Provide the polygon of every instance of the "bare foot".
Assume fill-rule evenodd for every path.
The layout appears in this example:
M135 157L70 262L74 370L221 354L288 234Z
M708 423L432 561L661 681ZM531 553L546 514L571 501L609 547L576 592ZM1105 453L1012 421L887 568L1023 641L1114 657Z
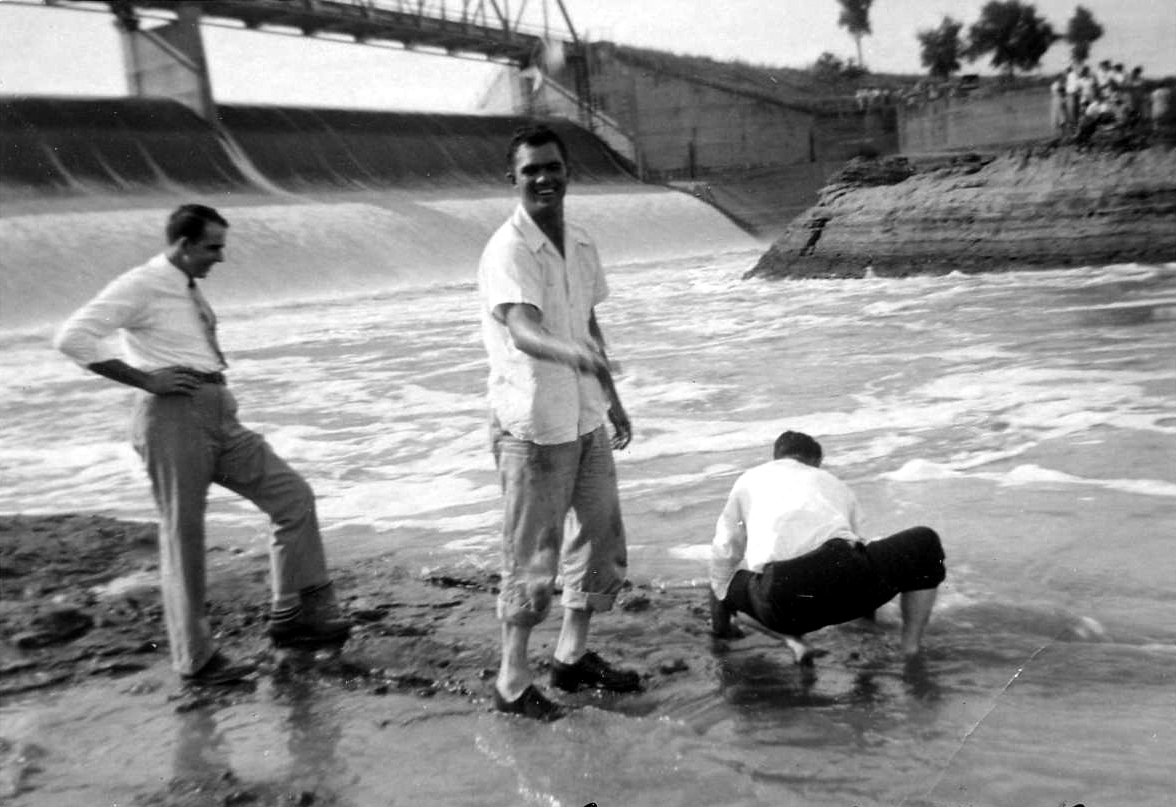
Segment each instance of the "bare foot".
M813 666L816 659L828 655L828 651L820 648L814 648L808 645L799 638L791 636L782 636L783 640L794 655L795 663L800 666L809 667Z

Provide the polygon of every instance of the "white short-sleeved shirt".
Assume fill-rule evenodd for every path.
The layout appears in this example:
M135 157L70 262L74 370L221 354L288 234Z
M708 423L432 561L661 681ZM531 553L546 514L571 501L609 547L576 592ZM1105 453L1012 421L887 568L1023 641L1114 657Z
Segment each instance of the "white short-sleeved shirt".
M570 442L602 425L607 407L604 393L596 377L556 362L534 358L518 349L501 318L501 307L508 304L533 304L541 313L543 327L553 334L576 342L590 338L588 324L593 308L608 296L608 287L595 245L585 231L570 223L565 224L564 257L520 206L488 241L480 261L478 279L482 306L481 315L482 334L489 360L488 392L490 405L502 428L518 439L549 445Z
M170 262L164 254L159 254L144 264L126 272L112 281L94 298L73 314L57 331L55 346L81 366L118 358L143 371L151 371L169 366L186 366L201 372L215 372L225 367L214 351L188 284L188 276ZM112 338L119 330L122 334L122 347Z
M860 540L860 518L858 502L851 489L830 472L787 458L766 463L748 470L737 479L717 523L711 551L710 576L712 589L720 600L725 597L732 577L741 567L758 573L769 562L793 558L817 548L827 540L838 537L853 541Z

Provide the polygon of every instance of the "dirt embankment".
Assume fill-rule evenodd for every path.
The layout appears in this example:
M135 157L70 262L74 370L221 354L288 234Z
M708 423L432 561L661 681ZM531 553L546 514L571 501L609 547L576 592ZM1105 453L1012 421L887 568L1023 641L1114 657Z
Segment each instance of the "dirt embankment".
M1118 153L1065 147L1030 147L1001 154L962 154L917 160L900 157L852 161L822 189L817 203L797 218L745 276L767 278L892 276L1069 267L1124 262L1176 262L1176 149L1162 146Z

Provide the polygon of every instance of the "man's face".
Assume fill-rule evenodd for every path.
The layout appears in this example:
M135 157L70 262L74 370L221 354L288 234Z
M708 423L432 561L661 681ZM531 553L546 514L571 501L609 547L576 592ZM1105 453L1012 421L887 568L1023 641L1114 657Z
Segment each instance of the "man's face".
M562 216L564 198L568 181L568 168L556 143L549 142L538 146L521 145L516 151L511 179L519 193L523 209L535 220Z
M212 266L224 260L224 250L227 233L227 228L216 223L208 222L201 237L195 240L187 240L182 248L181 259L184 268L191 277L202 278L207 276Z

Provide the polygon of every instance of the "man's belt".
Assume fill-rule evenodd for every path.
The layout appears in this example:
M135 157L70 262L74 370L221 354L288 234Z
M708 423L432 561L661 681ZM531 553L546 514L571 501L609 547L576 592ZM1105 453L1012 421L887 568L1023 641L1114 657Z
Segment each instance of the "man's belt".
M227 381L225 375L221 372L202 373L193 371L193 375L203 383L218 385L226 385Z

